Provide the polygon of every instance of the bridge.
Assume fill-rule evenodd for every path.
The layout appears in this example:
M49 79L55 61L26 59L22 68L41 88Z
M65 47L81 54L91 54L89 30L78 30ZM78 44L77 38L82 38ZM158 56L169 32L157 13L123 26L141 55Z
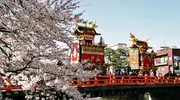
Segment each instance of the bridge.
M72 80L72 86L74 86L78 87L78 90L83 94L89 95L91 97L102 97L113 96L128 95L132 95L143 94L147 92L152 93L166 93L175 92L179 90L180 90L180 77L178 76L115 76L109 75L111 76L96 76L86 81L76 80Z

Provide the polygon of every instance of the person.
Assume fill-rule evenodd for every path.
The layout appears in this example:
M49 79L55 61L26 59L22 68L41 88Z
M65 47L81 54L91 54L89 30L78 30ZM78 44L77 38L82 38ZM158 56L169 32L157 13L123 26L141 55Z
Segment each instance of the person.
M175 72L174 70L171 76L178 76Z
M131 70L131 68L128 64L124 69L127 73L128 75Z
M163 76L171 76L172 74L172 72L170 70L168 73Z
M133 72L131 70L129 73L129 76L133 76Z
M162 76L162 73L158 73L158 76Z
M137 76L137 75L134 71L130 71L129 75L132 76Z
M141 71L139 71L138 76L143 76L143 72Z
M120 76L120 70L117 69L115 72L115 76Z
M123 76L127 76L128 75L127 71L123 70L122 73Z
M149 76L154 76L154 73L151 69L149 74L151 75Z

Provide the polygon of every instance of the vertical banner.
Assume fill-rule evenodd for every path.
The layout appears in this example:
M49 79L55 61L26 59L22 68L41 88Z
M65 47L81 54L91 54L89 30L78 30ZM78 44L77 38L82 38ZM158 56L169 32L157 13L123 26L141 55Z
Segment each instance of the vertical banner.
M72 47L71 58L71 63L78 63L79 61L79 44L78 43L74 43Z
M129 52L129 62L131 69L139 69L139 54L138 49L130 49Z

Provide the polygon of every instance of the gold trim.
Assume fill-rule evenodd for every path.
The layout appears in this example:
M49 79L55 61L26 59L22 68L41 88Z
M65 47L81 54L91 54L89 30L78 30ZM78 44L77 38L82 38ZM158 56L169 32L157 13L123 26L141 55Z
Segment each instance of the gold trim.
M96 24L96 21L93 21L92 28L94 29L98 27Z
M87 46L82 46L82 49L87 50L102 51L104 51L104 48L102 47L98 47L91 45Z
M88 52L86 51L82 53L82 54L86 53L84 54L93 54L100 55L104 55L104 53L100 53Z

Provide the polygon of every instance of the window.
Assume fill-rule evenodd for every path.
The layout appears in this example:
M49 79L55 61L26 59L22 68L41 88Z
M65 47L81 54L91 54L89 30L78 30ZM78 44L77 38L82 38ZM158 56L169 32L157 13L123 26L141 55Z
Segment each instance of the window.
M163 57L159 57L155 59L155 65L164 65L168 63L168 56L161 56Z
M160 59L160 63L164 63L165 59L164 61L164 57L161 57Z
M177 70L179 70L180 68L179 69L180 65L180 56L174 56L174 62L173 66L174 64L174 69Z
M164 71L164 67L163 68L162 66L161 71Z
M165 63L168 63L168 56L166 56L165 59Z

